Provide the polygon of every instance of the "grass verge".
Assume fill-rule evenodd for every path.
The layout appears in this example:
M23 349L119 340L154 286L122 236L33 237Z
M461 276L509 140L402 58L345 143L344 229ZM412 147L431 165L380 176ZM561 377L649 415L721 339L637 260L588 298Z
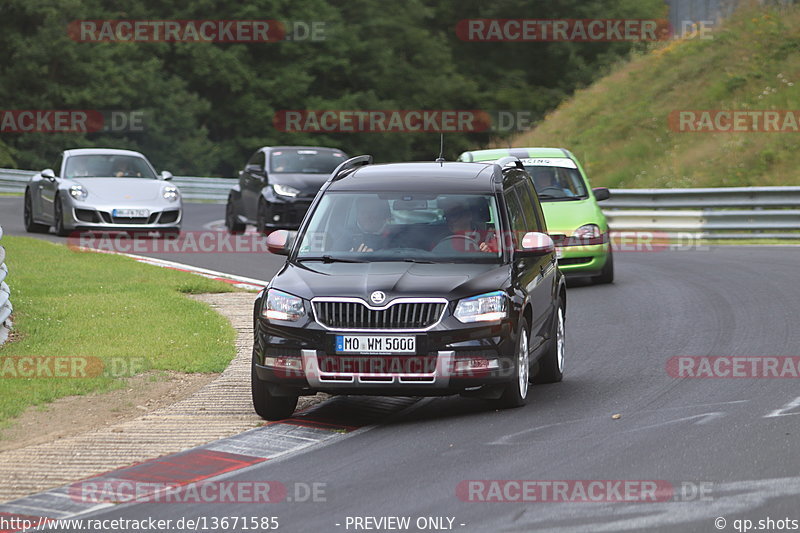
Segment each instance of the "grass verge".
M147 370L170 370L188 373L221 372L235 355L235 332L227 320L202 303L186 298L182 293L228 292L234 290L229 285L191 274L141 264L126 257L70 250L65 246L31 238L5 236L2 242L6 249L14 316L13 342L0 347L0 428L29 406L45 404L61 397L113 390L125 386L126 377ZM58 373L63 377L21 377L32 371L36 374Z

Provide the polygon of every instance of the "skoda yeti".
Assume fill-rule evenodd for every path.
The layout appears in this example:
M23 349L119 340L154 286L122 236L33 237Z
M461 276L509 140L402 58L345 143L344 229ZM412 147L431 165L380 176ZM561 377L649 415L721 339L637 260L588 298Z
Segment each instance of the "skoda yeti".
M287 262L258 296L254 308L254 344L251 381L255 412L271 421L292 416L299 396L318 393L414 396L460 395L482 397L504 407L517 407L526 403L529 383L561 382L564 369L566 290L536 192L520 161L512 156L490 163L429 162L373 165L371 156L358 156L340 164L320 190L297 232L281 230L269 234L268 247L272 253L287 255Z

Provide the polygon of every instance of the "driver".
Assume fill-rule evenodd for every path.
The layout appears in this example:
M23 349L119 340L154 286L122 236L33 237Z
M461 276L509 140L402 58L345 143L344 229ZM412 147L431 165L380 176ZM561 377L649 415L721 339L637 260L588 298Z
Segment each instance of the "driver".
M466 200L458 199L447 199L440 204L444 213L446 223L451 235L444 238L451 239L455 237L462 236L466 240L475 242L467 245L463 251L476 251L469 249L476 244L478 248L481 252L492 252L496 251L496 246L493 238L488 238L484 241L481 237L481 232L476 221L476 215L479 208L473 204Z
M359 200L356 206L356 223L359 233L354 234L352 239L353 245L350 251L363 252L369 252L387 247L389 238L387 226L391 216L391 212L388 201L375 197L367 197Z
M133 168L131 164L128 160L122 160L118 165L115 174L116 177L139 176L139 175Z
M561 193L568 197L576 196L570 189L562 187L556 176L554 168L536 168L533 173L533 180L537 193L547 193L543 192L547 189L558 189Z

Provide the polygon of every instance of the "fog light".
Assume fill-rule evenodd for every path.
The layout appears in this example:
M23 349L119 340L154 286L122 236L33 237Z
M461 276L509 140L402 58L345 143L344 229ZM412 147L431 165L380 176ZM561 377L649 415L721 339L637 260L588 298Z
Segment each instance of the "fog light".
M283 357L264 357L264 366L276 368L300 371L302 370L302 362L300 358L294 357L287 356Z
M499 363L497 359L490 359L479 357L480 358L460 359L456 359L454 363L454 372L457 373L494 370L499 368Z
M273 216L273 221L278 222L280 219L280 215L277 215L277 214Z

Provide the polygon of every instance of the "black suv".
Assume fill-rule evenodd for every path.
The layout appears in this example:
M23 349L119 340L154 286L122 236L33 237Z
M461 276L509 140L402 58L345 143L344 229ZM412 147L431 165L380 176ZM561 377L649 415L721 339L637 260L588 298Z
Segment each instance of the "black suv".
M235 234L244 232L247 224L253 224L261 234L276 228L293 229L297 228L316 194L335 168L347 159L347 155L341 150L329 148L308 146L280 146L276 147L262 147L253 154L239 174L239 183L231 189L227 200L225 222L228 232Z
M458 394L486 398L506 407L525 405L529 383L560 382L563 373L566 290L536 192L519 159L508 157L494 163L431 162L372 165L372 156L359 156L340 164L320 190L298 232L274 231L267 240L270 252L289 256L286 262L256 300L254 308L255 337L252 368L252 396L256 413L269 420L291 417L299 396L315 393L426 396Z

